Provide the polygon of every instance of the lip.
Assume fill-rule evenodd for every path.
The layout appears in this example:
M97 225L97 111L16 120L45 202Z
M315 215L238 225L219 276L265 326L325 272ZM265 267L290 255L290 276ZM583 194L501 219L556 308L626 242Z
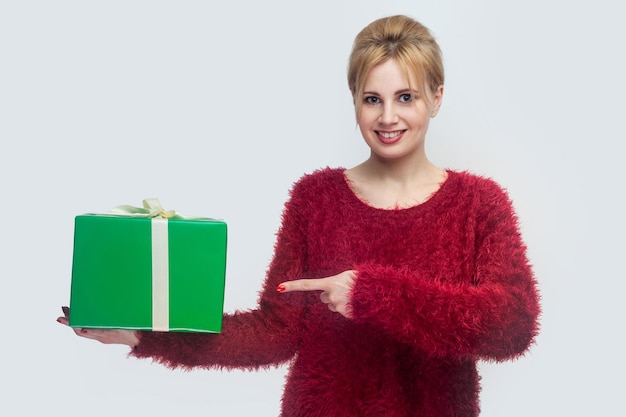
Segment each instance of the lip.
M375 131L377 137L380 142L387 145L391 145L396 143L401 140L401 139L406 131L404 130L396 130L394 131ZM395 134L393 133L397 133L395 136L387 137L390 134ZM387 136L382 135L387 133Z

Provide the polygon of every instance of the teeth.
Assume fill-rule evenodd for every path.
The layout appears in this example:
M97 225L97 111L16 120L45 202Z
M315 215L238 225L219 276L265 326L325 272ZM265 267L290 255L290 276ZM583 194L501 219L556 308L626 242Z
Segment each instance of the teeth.
M378 132L380 136L381 136L388 139L391 138L393 138L401 134L403 132L399 131L394 131L396 132Z

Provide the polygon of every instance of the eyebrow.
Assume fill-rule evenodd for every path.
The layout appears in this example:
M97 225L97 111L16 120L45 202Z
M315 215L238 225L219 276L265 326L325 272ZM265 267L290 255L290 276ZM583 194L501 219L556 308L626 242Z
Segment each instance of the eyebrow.
M397 90L399 91L394 92L394 95L398 95L402 94L411 93L420 94L420 91L419 91L415 89L412 90L408 88L404 88L406 89ZM364 91L363 94L364 95L368 94L373 95L380 95L380 94L374 91Z

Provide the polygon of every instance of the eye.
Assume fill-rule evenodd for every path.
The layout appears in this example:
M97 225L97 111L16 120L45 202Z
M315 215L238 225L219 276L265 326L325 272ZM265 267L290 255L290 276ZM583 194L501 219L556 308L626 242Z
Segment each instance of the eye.
M403 103L408 103L413 101L413 97L411 94L407 93L403 94L402 93L399 97L399 101Z
M369 104L376 104L380 103L380 99L378 97L374 96L367 96L365 97L364 98L364 103Z

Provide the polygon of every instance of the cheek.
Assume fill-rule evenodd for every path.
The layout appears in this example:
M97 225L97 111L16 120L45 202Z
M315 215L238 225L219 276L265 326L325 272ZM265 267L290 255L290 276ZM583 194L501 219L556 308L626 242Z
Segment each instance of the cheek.
M361 134L361 136L365 139L367 139L367 135L369 130L363 124L359 123L359 130Z
M431 110L426 106L422 106L416 109L414 108L412 112L408 112L405 114L406 120L410 120L413 124L422 126L423 125L428 125L431 115Z
M367 127L371 127L372 124L375 123L378 118L378 115L370 109L362 108L361 107L361 111L357 118L357 122L360 126Z
M375 138L374 127L371 125L364 121L358 123L359 130L362 138L369 147L373 142L377 141L376 140Z

